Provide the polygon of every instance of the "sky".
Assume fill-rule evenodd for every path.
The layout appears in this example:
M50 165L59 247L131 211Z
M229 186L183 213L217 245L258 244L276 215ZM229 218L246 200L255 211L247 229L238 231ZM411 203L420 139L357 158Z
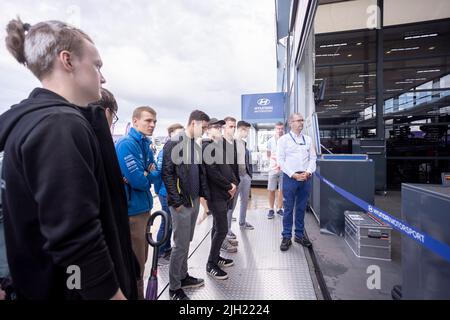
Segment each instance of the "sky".
M0 38L4 39L6 35L5 28L9 20L19 15L23 21L32 24L48 20L62 20L80 28L92 37L103 60L102 72L107 82L104 86L114 94L119 104L119 121L115 128L115 134L123 134L135 107L146 105L152 106L156 110L158 121L154 136L165 135L167 126L175 122L186 124L190 111L197 109L203 110L212 117L223 118L228 115L240 119L241 95L251 93L276 92L275 9L274 0L153 0L39 1L20 1L2 0L0 4ZM27 97L33 88L41 86L38 80L9 54L3 42L0 46L0 114L12 105Z

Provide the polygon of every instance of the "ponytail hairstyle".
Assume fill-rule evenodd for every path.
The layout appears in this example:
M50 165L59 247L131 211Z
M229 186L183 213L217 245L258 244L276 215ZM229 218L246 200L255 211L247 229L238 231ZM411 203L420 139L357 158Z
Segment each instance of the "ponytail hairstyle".
M10 21L6 27L7 35L5 39L7 49L19 63L25 66L40 80L52 72L55 60L62 51L68 51L81 58L84 47L82 43L86 40L94 44L90 37L86 33L63 22L57 21L51 21L41 22L32 26L28 23L24 23L18 18Z

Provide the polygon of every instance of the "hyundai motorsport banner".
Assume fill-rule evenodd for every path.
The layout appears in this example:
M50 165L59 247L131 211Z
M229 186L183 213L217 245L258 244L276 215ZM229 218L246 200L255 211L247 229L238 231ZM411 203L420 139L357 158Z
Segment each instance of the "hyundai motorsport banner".
M285 93L263 93L261 94L249 94L241 96L241 110L242 120L252 123L274 123L280 121L284 121L284 117Z

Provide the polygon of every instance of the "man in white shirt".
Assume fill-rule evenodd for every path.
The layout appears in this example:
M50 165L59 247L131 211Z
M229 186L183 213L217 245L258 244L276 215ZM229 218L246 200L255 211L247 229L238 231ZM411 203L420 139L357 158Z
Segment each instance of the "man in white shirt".
M304 119L302 115L298 113L290 114L289 121L291 131L283 136L279 139L277 148L278 162L283 173L283 188L284 210L283 221L282 242L280 248L282 252L288 250L291 244L292 229L295 207L295 235L294 240L306 247L310 247L311 243L304 235L304 214L312 183L311 178L316 169L316 152L311 138L301 133L303 127Z
M277 209L277 213L282 217L283 213L282 207L283 205L282 186L282 173L279 166L277 162L277 144L279 139L284 133L284 125L281 121L275 124L275 133L273 137L268 140L267 145L267 155L269 159L268 187L269 195L269 208L268 219L273 219L274 215L275 195L278 185Z

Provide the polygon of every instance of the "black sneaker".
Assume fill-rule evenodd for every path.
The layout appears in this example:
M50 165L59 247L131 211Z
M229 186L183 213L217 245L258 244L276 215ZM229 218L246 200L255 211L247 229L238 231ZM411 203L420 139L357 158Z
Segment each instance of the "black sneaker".
M308 248L312 247L312 243L304 236L301 238L295 237L294 240L295 242L299 243L303 246L307 248Z
M284 214L284 213L283 209L279 209L278 211L277 209L277 214L282 217Z
M234 265L234 263L232 259L227 259L219 256L219 258L218 263L217 263L219 267L230 267Z
M269 210L269 212L267 216L268 219L273 219L275 214L274 210Z
M208 263L206 268L207 274L218 280L224 280L228 279L228 274L221 269L217 266L211 263Z
M292 244L291 239L287 238L283 238L282 241L282 242L280 246L280 250L283 251L287 251L291 245Z
M204 285L204 280L200 278L195 278L191 276L188 274L186 278L181 281L181 287L182 289L189 288L194 288L199 287Z
M171 300L190 300L190 299L181 288L176 290L170 290L169 288L169 295Z

